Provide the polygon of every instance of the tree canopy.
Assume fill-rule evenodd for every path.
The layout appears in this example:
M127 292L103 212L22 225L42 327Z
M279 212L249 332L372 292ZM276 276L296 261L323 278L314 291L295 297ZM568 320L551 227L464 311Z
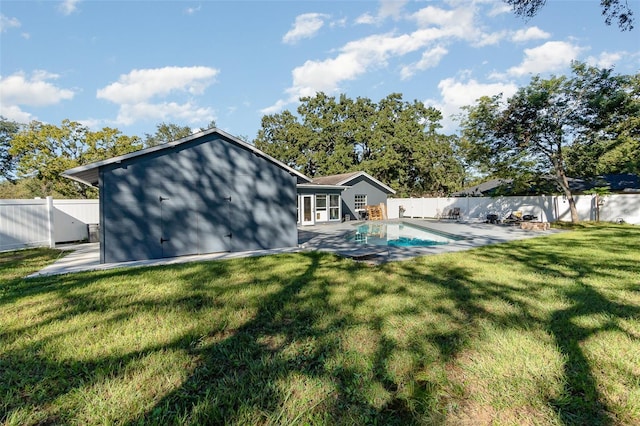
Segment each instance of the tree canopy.
M625 101L612 103L608 107L615 106L616 110L610 111L615 117L609 121L601 124L602 130L592 134L592 139L580 139L574 142L567 153L567 171L571 176L590 177L608 174L624 174L628 173L640 175L640 74L628 76L619 76L618 78L625 89L624 96Z
M142 141L137 137L124 136L118 129L106 128L94 132L79 123L68 120L64 120L59 127L34 121L14 135L11 141L10 154L17 158L17 176L24 178L32 178L41 185L38 192L43 195L60 194L65 197L82 198L92 198L97 196L97 190L60 176L65 170L82 165L138 150L142 147Z
M524 180L551 174L569 202L573 221L577 221L577 213L567 174L568 167L567 154L572 149L580 155L575 156L588 163L596 158L584 155L599 146L614 146L618 141L627 142L634 137L624 133L637 122L637 98L629 83L637 80L637 76L614 76L611 69L599 69L580 63L573 63L573 76L553 76L547 80L536 75L527 86L521 88L509 99L504 100L502 95L480 98L475 105L466 107L461 123L463 137L460 142L461 152L469 163L489 175Z
M144 147L150 147L178 140L191 135L195 132L188 126L180 126L176 124L162 122L156 126L156 132L153 134L145 133ZM198 130L203 131L211 128L216 127L216 123L213 119L206 128L201 128Z
M17 134L20 129L19 123L8 120L4 117L0 116L0 177L14 183L16 177L15 172L17 158L10 153L11 142L16 133Z
M612 22L617 21L617 24L621 31L631 30L634 28L633 23L634 22L633 13L628 4L628 0L600 0L601 13L605 18L605 24L610 26ZM512 7L515 14L522 17L530 18L536 15L546 5L546 0L502 0Z
M459 189L462 181L463 169L453 153L454 137L444 135L438 132L442 115L437 109L427 107L420 101L407 102L402 100L402 94L393 93L376 103L369 99L359 97L354 100L343 94L336 98L320 92L312 97L303 97L296 116L288 111L263 117L262 126L254 143L260 149L311 177L357 171L364 171L395 189L400 196L421 195L443 195Z
M145 133L144 147L150 147L174 141L188 136L192 134L192 129L188 126L181 126L174 124L168 124L163 122L157 125L156 132L152 134Z

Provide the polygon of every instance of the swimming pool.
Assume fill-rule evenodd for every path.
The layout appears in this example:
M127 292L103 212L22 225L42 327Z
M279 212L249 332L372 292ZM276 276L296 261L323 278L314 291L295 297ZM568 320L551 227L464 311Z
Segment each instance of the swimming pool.
M421 247L450 244L450 242L459 241L466 238L433 230L411 224L404 222L369 222L362 224L358 224L355 231L348 234L348 240L360 244L403 247Z

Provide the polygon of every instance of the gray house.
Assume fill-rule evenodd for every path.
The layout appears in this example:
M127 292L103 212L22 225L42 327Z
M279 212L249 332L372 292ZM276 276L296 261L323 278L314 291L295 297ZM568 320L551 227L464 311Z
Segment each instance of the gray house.
M365 206L372 205L386 204L388 195L396 192L392 189L363 171L328 176L316 177L309 183L298 184L298 220L301 225L312 225L316 223L324 223L349 219L361 219L365 211ZM324 207L326 203L326 214Z
M217 129L210 129L179 140L110 159L67 170L63 175L74 180L100 188L100 262L105 263L227 251L240 251L297 246L296 205L296 184L309 183L310 179L245 142Z

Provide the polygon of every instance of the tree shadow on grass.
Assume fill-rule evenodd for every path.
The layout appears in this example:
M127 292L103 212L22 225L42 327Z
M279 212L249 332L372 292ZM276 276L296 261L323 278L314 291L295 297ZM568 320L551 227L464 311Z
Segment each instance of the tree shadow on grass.
M556 297L570 306L552 311L546 319L541 321L527 314L527 321L539 322L554 338L556 345L564 356L564 389L560 396L549 401L562 423L568 425L608 425L616 422L615 416L600 392L594 369L601 368L588 358L583 347L588 339L604 332L619 332L633 339L638 339L619 326L619 321L640 317L640 306L627 303L619 298L612 300L612 293L608 291L609 297L589 283L595 279L603 279L616 283L611 290L631 290L634 284L617 281L619 273L627 274L639 271L637 253L640 253L640 230L611 227L600 227L596 232L601 235L578 235L564 234L551 240L542 239L536 242L524 244L516 243L505 246L494 246L476 252L490 262L505 258L505 254L514 259L514 264L522 265L541 277L549 276L550 281L560 277L566 283L555 288ZM539 284L532 284L528 290L533 294L545 288ZM604 323L595 321L595 325L589 325L588 318L609 318ZM597 251L608 254L606 264L600 263ZM618 242L621 237L629 244L621 247ZM518 300L503 294L512 303L519 304ZM588 250L594 253L593 257L583 255ZM629 233L637 234L638 238L630 238ZM525 306L521 306L524 313L528 310ZM636 253L635 260L631 254Z
M53 423L74 422L74 413L50 413L45 410L56 401L106 379L124 379L128 367L145 357L176 351L186 353L193 361L193 366L184 369L187 378L152 400L141 410L123 413L118 421L133 424L277 424L295 423L346 424L406 424L443 423L452 409L447 400L463 400L465 395L455 394L440 371L470 347L484 320L502 327L540 328L548 330L565 356L566 398L550 401L564 424L576 424L583 419L608 424L607 408L598 392L591 367L580 345L589 335L618 327L612 324L589 328L575 324L575 318L599 312L617 318L639 316L638 308L606 297L583 283L585 278L599 272L596 261L582 262L549 249L553 244L530 244L487 247L473 254L489 263L511 257L514 262L545 276L569 276L582 284L556 290L571 304L543 319L521 297L522 288L475 277L475 271L448 262L446 257L435 265L421 260L371 267L319 253L309 253L146 269L107 271L96 274L75 274L60 278L39 279L29 295L56 296L65 301L65 309L52 313L42 322L22 326L19 333L29 335L53 322L69 320L85 313L96 314L116 328L131 309L162 314L164 308L193 314L195 326L182 329L171 338L117 355L104 356L85 361L60 361L39 352L56 335L29 341L11 351L0 363L0 373L15 371L22 376L41 368L42 373L16 383L10 402L0 407L0 422L23 403L45 414L38 420ZM156 283L177 288L163 297L128 299L126 279L135 280L155 271L167 271L172 281ZM484 301L501 299L515 307L516 313L500 314L488 311ZM93 282L106 283L116 279L122 293L97 295ZM5 307L23 297L18 287L6 294ZM38 397L17 397L43 382ZM253 293L236 300L236 289L250 286ZM207 314L242 315L242 318L206 318ZM545 287L541 282L531 284L527 290L534 294ZM632 267L624 256L613 260L621 267ZM294 265L287 274L278 269L280 262ZM3 341L16 336L16 328L0 337ZM581 405L578 400L591 395L591 406Z
M319 253L309 253L304 255L309 264L293 277L283 277L284 284L281 290L266 297L255 316L239 328L230 331L220 339L192 351L200 360L200 365L181 387L168 394L143 416L131 423L171 424L184 422L193 424L304 423L354 424L369 423L408 425L422 423L426 411L416 401L429 399L430 388L418 385L409 393L398 396L398 380L387 374L389 356L397 349L397 343L382 336L384 317L372 313L370 321L354 318L349 309L345 310L331 302L334 283L325 280L319 268L339 269L348 277L354 279L369 267ZM370 365L344 347L341 336L355 328L365 328L376 338ZM360 293L359 303L363 303L383 290L374 285ZM384 395L383 401L375 405L372 392ZM307 392L315 386L316 391Z
M594 289L585 285L573 290L567 291L565 295L571 303L571 307L553 313L548 326L556 341L557 345L566 357L564 365L565 391L561 398L550 401L557 411L564 424L579 424L604 425L613 424L614 420L609 408L603 399L598 389L597 381L594 376L592 362L587 357L581 345L591 337L601 332L612 331L627 333L616 324L616 320L624 318L640 317L640 308L610 301ZM600 326L578 326L576 322L580 317L601 314L615 318Z
M370 283L361 281L357 293L351 293L351 284L377 269L321 253L306 253L260 259L214 262L165 267L116 270L38 278L25 287L16 282L4 296L3 305L9 307L32 303L34 296L44 311L30 323L10 325L0 336L5 348L1 362L3 403L0 407L0 422L25 420L46 423L64 423L82 420L77 411L92 410L69 397L112 382L122 382L145 359L176 352L186 353L194 363L193 368L185 368L186 380L166 393L141 415L124 410L118 420L139 424L293 423L298 422L343 424L366 423L399 424L419 424L432 414L433 385L426 380L400 377L389 372L389 363L400 344L383 333L390 316L416 315L416 307L404 306L411 297L404 286L387 286L386 282ZM138 347L82 357L56 356L50 349L71 336L91 333L90 327L116 330L129 322L128 316L143 312L160 315L168 309L194 315L194 326L178 330L170 339L151 341ZM358 306L386 296L398 298L400 303L386 314L371 313L370 317L353 315ZM158 287L173 287L159 293L164 296L139 294L156 271L167 273L174 281L154 283ZM262 296L244 295L242 301L234 302L234 290L245 287L264 292ZM278 262L290 263L293 257L295 262L290 274L280 275L277 269ZM247 315L240 319L205 319L204 314ZM361 328L364 334L353 333L354 338L365 340L350 348L345 336ZM421 347L405 347L416 360L426 359ZM372 350L368 355L360 357L359 344ZM43 299L55 301L58 305L47 307ZM104 292L106 285L117 286L113 292ZM107 403L116 408L117 396ZM71 401L71 406L57 404L62 400ZM221 300L234 305L227 310ZM78 318L95 318L85 323Z

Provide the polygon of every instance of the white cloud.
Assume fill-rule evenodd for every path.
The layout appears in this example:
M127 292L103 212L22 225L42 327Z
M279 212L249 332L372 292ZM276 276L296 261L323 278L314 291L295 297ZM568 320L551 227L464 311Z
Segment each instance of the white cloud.
M261 111L271 113L288 104L297 102L300 97L313 96L317 92L335 93L340 90L340 85L345 81L353 80L374 69L387 66L387 62L392 58L401 57L409 53L429 48L420 61L401 69L401 77L406 78L416 72L437 65L438 61L446 54L446 43L455 40L464 40L476 45L494 43L507 34L506 32L491 34L486 33L476 25L476 7L463 2L460 7L452 9L444 9L432 6L427 6L415 13L404 17L418 26L415 31L402 34L389 33L375 34L349 42L339 49L336 56L322 60L308 60L292 70L292 85L285 90L286 98L278 100L275 104ZM376 21L379 17L400 16L404 2L391 2L382 4L378 17L363 14L360 18L360 22ZM439 48L433 46L437 41Z
M470 37L477 32L475 28L474 20L475 10L473 7L463 7L456 9L447 10L431 6L426 6L415 13L411 16L416 22L420 28L439 27L445 35L456 36L463 39Z
M213 68L198 66L193 67L168 67L153 69L134 70L125 75L121 75L118 81L98 90L96 96L101 99L105 99L120 105L116 124L129 125L139 120L155 119L161 121L172 119L190 123L199 123L215 119L213 109L199 107L191 101L183 103L165 101L161 102L149 102L155 98L162 98L172 94L202 95L205 89L214 82L219 70Z
M407 2L407 0L381 0L378 15L381 18L385 18L390 17L396 19L400 18L402 14L402 10Z
M17 28L21 26L21 25L20 21L16 18L10 18L4 15L0 14L0 33L5 33L8 29L13 28Z
M390 18L398 20L402 17L403 9L408 0L381 0L379 8L375 16L368 12L358 17L355 21L356 24L378 24L384 21L385 19Z
M491 1L492 7L487 14L489 15L487 16L494 17L503 14L512 12L512 7L505 3L501 1Z
M417 62L408 66L404 66L401 70L401 78L404 79L410 78L412 76L418 71L426 70L426 69L434 67L438 65L443 57L448 53L447 49L441 46L438 46L434 48L423 52L421 59Z
M19 72L6 77L0 76L0 114L8 119L20 122L28 122L34 118L31 113L26 112L22 110L21 106L39 107L43 106L54 105L66 100L72 99L74 95L73 90L63 89L56 86L48 80L56 80L59 76L45 71L35 71L29 78L23 73Z
M517 31L512 35L511 40L515 42L522 42L539 39L546 39L552 36L548 33L535 26L534 27L530 27L526 29L522 29Z
M132 70L129 74L119 76L119 81L111 84L97 91L97 98L105 99L120 104L131 104L144 102L154 97L167 95L172 92L185 92L196 95L201 94L214 80L219 71L213 68L198 66L192 67L168 67L153 69Z
M461 7L447 10L432 6L428 6L414 13L411 18L416 21L420 28L426 28L437 29L440 37L447 37L469 41L475 47L480 47L492 44L495 44L508 34L504 31L489 33L484 32L478 25L476 21L476 8L471 5L462 3Z
M208 122L216 119L214 111L210 108L199 107L190 102L180 104L175 102L149 103L144 102L135 104L126 104L121 106L117 118L117 124L130 125L140 120L170 121L176 119L181 122L185 122L190 124Z
M479 33L477 41L472 43L472 46L476 47L480 47L497 44L498 43L507 36L508 33L505 31L499 31L491 33Z
M337 57L321 61L307 61L301 66L297 67L292 71L293 79L293 85L285 91L290 95L289 102L295 102L301 96L313 96L316 92L321 91L330 93L339 90L339 84L343 81L352 80L374 67L385 66L389 57L405 54L423 47L430 36L420 31L415 33L396 36L389 34L375 35L347 43L341 50Z
M58 75L39 70L32 73L31 77L26 77L24 73L19 72L4 78L0 77L0 97L3 106L10 105L45 106L56 104L64 100L72 99L74 95L73 91L66 89L61 89L48 81L58 79Z
M262 114L268 115L277 113L282 110L285 106L289 104L290 102L291 101L287 100L280 99L274 104L268 107L264 108L259 111Z
M201 11L201 5L196 6L198 7L189 7L185 9L185 13L188 15L192 15L200 11Z
M499 83L479 83L476 79L471 79L465 82L459 81L454 78L448 78L439 82L438 87L442 96L443 103L459 108L463 106L472 104L478 99L483 96L490 96L503 93L507 98L516 93L518 86L514 83L509 82Z
M525 58L519 66L513 67L507 70L508 74L514 76L523 76L529 74L535 74L560 70L570 65L571 61L575 60L584 49L578 46L567 42L556 41L552 41L534 48L524 50Z
M59 6L59 10L65 15L69 15L76 11L77 7L81 0L64 0Z
M518 88L516 84L510 82L494 83L481 83L474 79L470 79L466 81L461 81L454 78L448 78L441 81L438 85L441 96L441 100L426 100L424 104L438 108L443 114L444 118L442 122L444 132L450 132L456 129L457 124L453 118L457 115L461 113L461 107L474 104L477 99L483 96L492 96L502 93L505 97L509 97L516 93Z
M345 18L342 18L338 19L331 21L329 25L331 28L340 27L345 27L347 23L347 19Z
M355 23L358 24L366 24L364 25L370 24L374 24L376 21L376 17L370 14L370 13L366 13L356 18Z
M317 13L308 13L297 16L292 28L283 37L282 42L289 44L294 44L300 40L306 38L312 38L322 28L325 19L329 18L329 15Z
M21 110L20 106L14 105L8 105L2 104L0 107L0 116L1 116L11 121L14 121L20 123L27 123L35 119L35 116L28 112Z
M602 52L596 57L592 56L588 57L586 61L590 65L600 68L609 68L614 67L619 60L628 53L624 52Z

